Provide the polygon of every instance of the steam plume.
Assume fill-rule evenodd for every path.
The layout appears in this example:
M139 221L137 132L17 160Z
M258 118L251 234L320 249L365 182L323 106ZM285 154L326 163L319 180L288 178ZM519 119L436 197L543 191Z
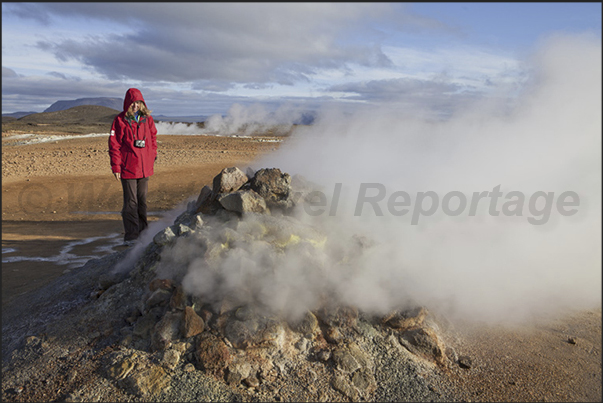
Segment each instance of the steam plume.
M232 135L238 134L251 135L257 132L264 132L268 129L278 127L283 133L288 131L293 125L297 121L302 118L302 110L298 107L286 104L279 107L273 113L265 107L259 104L253 104L247 107L240 104L234 104L229 110L226 116L216 115L210 116L205 123L205 133L209 134Z
M217 114L209 117L204 123L204 127L200 127L195 123L156 122L158 134L163 135L175 134L180 135L199 135L238 136L243 135L247 136L272 131L274 135L280 135L287 134L296 123L302 121L305 117L301 107L288 104L281 105L275 111L271 111L261 104L253 104L246 106L239 104L233 104L225 116Z
M403 295L451 314L487 320L518 319L567 307L601 306L601 44L586 36L550 38L528 61L532 70L529 83L509 107L508 99L494 100L459 112L443 123L414 118L422 113L381 107L347 116L337 112L324 113L313 126L301 132L259 165L276 166L292 174L300 174L319 182L327 189L334 189L336 183L343 183L342 201L335 217L318 217L328 232L346 227L369 234L379 242L379 253L372 253L357 278L341 278L341 295L363 308L382 308L393 302L392 295ZM473 218L466 213L455 217L443 214L441 209L413 225L411 213L397 217L386 212L379 218L367 204L361 217L354 216L361 182L385 184L388 196L397 191L405 191L411 196L431 190L441 197L451 191L463 192L469 199L474 192L492 191L498 184L505 195L514 190L526 195L522 216L489 215L487 203L482 204ZM575 191L580 199L578 213L571 217L561 216L554 208L545 223L534 225L529 222L528 198L538 191L553 192L558 196L565 191ZM387 211L386 197L380 206ZM501 198L498 209L508 200Z
M321 186L328 200L319 216L298 211L299 224L284 225L285 234L299 234L299 225L309 224L326 236L326 242L318 248L313 242L299 242L276 251L265 238L258 238L253 220L220 227L221 243L229 236L238 244L213 270L203 258L206 249L194 244L194 238L184 239L162 257L162 275L175 275L178 269L188 292L216 300L228 295L245 300L255 299L287 314L298 315L305 309L314 309L323 295L373 313L383 313L411 301L452 316L492 321L526 319L535 314L551 313L559 309L592 307L601 305L601 45L589 37L552 37L528 62L531 66L531 80L518 97L479 103L443 121L429 121L421 111L398 110L395 105L357 111L352 117L336 111L323 111L313 126L298 130L278 151L257 162L257 167L276 167L293 175L300 174ZM431 192L442 202L446 194L464 195L470 200L475 193L487 196L499 190L503 195L492 215L492 197L455 216L445 213L441 204L434 212L413 217L412 208L419 203L419 192ZM580 197L576 215L561 215L547 197L551 192L556 197L569 190ZM362 215L357 213L362 184L370 184L372 190L386 193L379 204L381 216L370 203L363 203ZM408 215L391 214L387 198L400 190L411 196ZM515 200L514 214L501 213L502 205ZM529 201L536 192L545 192L539 200ZM342 184L340 198L335 197L338 184ZM519 204L519 194L526 196L524 202Z
M156 122L156 127L159 135L199 135L204 134L204 129L199 127L195 122L190 124L177 122L175 123L159 121L160 122Z

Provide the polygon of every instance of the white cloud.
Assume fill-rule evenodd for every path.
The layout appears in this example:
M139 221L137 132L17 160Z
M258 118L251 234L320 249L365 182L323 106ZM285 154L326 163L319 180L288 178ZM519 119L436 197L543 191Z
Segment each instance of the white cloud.
M523 81L523 73L515 55L502 53L498 50L459 45L461 29L412 12L415 7L401 3L152 3L141 7L135 3L3 3L3 66L22 76L20 82L3 83L3 110L34 102L37 108L44 103L50 104L67 93L75 94L74 98L93 97L113 90L111 97L120 96L130 86L140 87L155 100L155 111L161 114L181 115L225 113L233 103L249 105L260 102L274 111L279 100L307 105L336 100L362 102L390 101L393 90L382 84L415 82L425 84L410 95L425 94L420 99L404 98L403 104L431 102L433 108L445 107L473 94L481 96L484 91L497 95L511 89L517 91ZM48 74L69 80L69 89L55 88L56 81L48 80ZM438 87L456 88L459 95L453 100L436 91ZM33 81L37 86L38 100L33 99ZM24 92L20 97L18 85L23 85ZM86 92L91 88L99 88L93 93ZM379 88L387 90L379 95Z
M465 46L439 47L425 49L406 47L384 47L384 51L391 60L398 66L398 70L405 73L409 77L424 79L431 79L436 75L444 73L459 83L470 78L474 85L479 80L484 81L488 79L493 82L501 83L507 79L516 80L524 74L524 68L520 60L520 55L506 55L476 47Z
M184 82L207 79L246 82L272 82L291 83L321 67L341 67L350 62L371 65L388 62L377 46L355 43L346 43L345 36L350 30L361 31L366 29L367 24L391 10L393 5L296 3L290 4L218 4L196 3L182 5L186 10L168 3L152 3L142 9L133 4L104 4L101 10L98 5L77 4L69 8L57 3L38 7L59 19L80 17L101 20L111 17L114 23L120 20L129 31L98 33L61 40L49 38L39 44L63 60L75 59L110 78L137 78L148 80Z

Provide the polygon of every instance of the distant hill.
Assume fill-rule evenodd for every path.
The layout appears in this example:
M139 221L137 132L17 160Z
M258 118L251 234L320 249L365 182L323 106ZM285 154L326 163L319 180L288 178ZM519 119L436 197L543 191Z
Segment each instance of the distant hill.
M17 119L18 119L27 115L38 113L32 111L30 112L15 112L11 113L3 114L2 115L3 118L7 117L11 117Z
M123 99L117 98L98 97L96 98L82 98L74 100L64 100L58 101L54 103L48 108L43 112L55 112L69 109L78 106L87 105L91 105L102 106L120 111L122 111L123 107Z
M2 133L17 132L51 132L82 133L80 134L90 133L109 132L113 119L121 111L103 106L91 105L81 105L64 110L53 112L44 112L31 114L18 119L7 118L3 118L2 127Z
M15 117L7 116L3 115L2 117L2 121L3 125L5 123L13 122L17 120Z
M103 106L91 105L80 105L65 110L61 110L53 112L43 112L25 116L17 120L22 123L43 125L54 124L106 124L111 124L114 118L121 111Z

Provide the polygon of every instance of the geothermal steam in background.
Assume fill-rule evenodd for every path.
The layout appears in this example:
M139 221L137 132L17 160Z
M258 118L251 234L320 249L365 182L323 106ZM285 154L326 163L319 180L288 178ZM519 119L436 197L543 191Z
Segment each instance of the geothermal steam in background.
M303 118L303 110L300 106L296 106L289 104L280 105L274 112L270 112L267 108L259 104L255 104L248 107L238 104L233 104L228 111L226 116L218 115L212 115L206 120L203 128L199 128L196 124L161 122L163 121L156 122L158 134L163 135L177 134L178 135L219 135L224 136L243 135L248 136L253 135L257 131L262 131L268 128L279 127L281 131L286 132L297 122Z
M601 303L601 44L587 37L557 37L549 40L528 61L531 67L529 82L511 103L506 96L459 111L444 123L415 118L426 114L393 105L361 111L351 115L324 110L314 125L299 131L275 153L256 163L254 169L276 167L292 175L300 174L309 180L321 184L330 203L336 183L343 184L336 215L328 216L329 204L320 217L306 217L331 235L357 233L368 234L379 244L362 263L363 268L341 277L334 295L362 309L377 311L389 309L404 296L453 316L486 320L526 319L531 315L552 312L560 308L590 308ZM468 215L469 205L461 215L451 216L442 212L442 198L449 192L462 192L470 202L474 192L492 192L497 185L502 195L498 201L499 216L489 214L490 198L482 199L474 216ZM372 207L365 203L360 217L354 215L361 183L384 184L387 193L379 204L383 215L378 217ZM423 216L412 226L412 211L418 192L434 191L439 197L439 207L433 215ZM388 211L387 198L396 191L405 191L413 198L409 214L397 217ZM578 213L563 217L556 208L557 197L566 191L574 191L579 197ZM519 192L526 196L520 216L502 214L501 207ZM548 215L537 213L544 210L544 196L530 209L530 197L537 191L553 192L555 200Z

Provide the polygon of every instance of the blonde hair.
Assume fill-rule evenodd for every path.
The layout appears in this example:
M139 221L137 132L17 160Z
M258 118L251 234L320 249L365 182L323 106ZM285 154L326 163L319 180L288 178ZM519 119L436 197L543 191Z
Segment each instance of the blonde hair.
M147 108L145 103L142 101L134 101L129 107L126 113L126 116L132 117L134 116L133 107L135 103L138 103L139 107L139 114L143 116L147 116L151 114L153 112Z

